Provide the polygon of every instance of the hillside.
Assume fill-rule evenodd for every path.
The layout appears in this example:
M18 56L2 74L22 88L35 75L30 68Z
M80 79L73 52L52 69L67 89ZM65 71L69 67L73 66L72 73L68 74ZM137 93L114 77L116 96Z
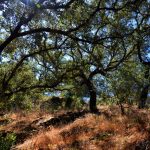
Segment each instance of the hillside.
M13 132L15 136L15 145L10 149L27 150L31 149L34 150L96 150L136 150L146 150L150 149L150 114L149 110L139 110L134 107L127 107L127 105L125 109L126 113L123 117L118 106L99 106L100 113L96 114L92 114L87 111L65 112L61 112L54 114L43 113L39 112L17 113L6 114L0 118L0 123L1 139L4 138ZM1 149L3 150L5 144L9 144L7 143L1 142Z

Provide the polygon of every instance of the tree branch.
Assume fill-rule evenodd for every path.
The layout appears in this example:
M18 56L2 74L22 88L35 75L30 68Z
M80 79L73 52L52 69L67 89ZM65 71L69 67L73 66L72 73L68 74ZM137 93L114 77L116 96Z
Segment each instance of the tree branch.
M150 62L143 61L145 60L142 58L141 49L142 42L140 41L137 42L137 43L138 57L140 61L143 65L147 65L150 66Z

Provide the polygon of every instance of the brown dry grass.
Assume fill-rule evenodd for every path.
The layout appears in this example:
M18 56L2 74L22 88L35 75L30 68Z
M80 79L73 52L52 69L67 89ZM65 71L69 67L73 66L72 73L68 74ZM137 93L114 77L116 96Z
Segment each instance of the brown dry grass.
M42 118L40 119L44 118L45 120L53 116L51 114L47 114L43 112L42 113L40 112L33 112L35 111L30 112L26 112L22 111L23 112L14 112L6 114L4 117L0 117L1 121L2 119L5 120L9 120L10 123L4 126L0 126L0 130L8 131L12 131L17 133L18 132L22 131L22 129L31 124L33 121Z
M72 123L58 128L50 128L46 130L41 131L37 134L31 138L27 140L22 144L18 145L17 148L21 150L57 150L61 149L66 150L104 150L125 150L129 149L134 146L133 144L137 143L145 139L149 139L150 135L150 112L147 110L140 110L140 111L135 108L128 110L127 108L126 113L127 115L123 116L119 115L120 111L117 107L110 107L112 108L101 106L102 114L100 115L88 114L83 118L78 119Z
M127 150L134 149L136 144L141 141L145 139L150 139L150 112L147 110L139 110L134 107L132 108L126 109L126 115L121 116L120 111L116 106L111 107L105 106L100 107L102 113L99 115L92 114L88 114L83 118L76 119L74 122L63 126L55 127L48 127L50 128L40 130L37 134L28 139L22 144L18 145L15 149L26 150ZM33 114L28 118L27 113L24 119L29 122L40 117L36 112L35 115ZM18 119L13 113L10 117ZM47 115L43 115L44 118Z

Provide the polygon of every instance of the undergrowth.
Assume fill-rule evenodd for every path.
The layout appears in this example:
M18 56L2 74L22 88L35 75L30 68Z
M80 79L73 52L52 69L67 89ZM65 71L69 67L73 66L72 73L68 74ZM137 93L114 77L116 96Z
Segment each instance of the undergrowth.
M0 136L0 150L10 150L10 148L14 145L16 141L16 137L15 133L7 133L4 137L1 133Z

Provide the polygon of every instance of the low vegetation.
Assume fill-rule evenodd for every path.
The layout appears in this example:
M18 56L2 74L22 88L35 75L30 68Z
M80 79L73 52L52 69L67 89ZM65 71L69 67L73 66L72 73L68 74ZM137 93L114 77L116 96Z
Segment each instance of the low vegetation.
M15 134L13 133L6 133L5 135L1 134L0 135L0 149L3 150L10 150L11 147L15 144L16 138Z
M0 126L1 135L5 133L5 137L1 137L1 141L2 145L6 150L10 146L12 146L11 149L26 150L32 149L33 150L49 150L59 150L57 149L69 150L73 149L78 150L101 150L99 149L105 150L109 149L110 150L118 149L125 150L143 149L150 148L150 114L149 110L139 110L135 107L124 106L125 108L125 115L121 115L120 109L117 105L111 106L103 106L97 107L102 111L96 114L92 114L88 111L63 112L59 112L55 114L41 113L34 112L30 113L20 113L7 114L7 118L11 120L9 123ZM72 118L78 115L76 114L80 114L72 121L68 121L67 118ZM54 122L54 118L59 118L59 122L55 121ZM62 114L67 117L62 118L61 116ZM43 124L47 122L47 127ZM64 119L67 121L64 124Z

